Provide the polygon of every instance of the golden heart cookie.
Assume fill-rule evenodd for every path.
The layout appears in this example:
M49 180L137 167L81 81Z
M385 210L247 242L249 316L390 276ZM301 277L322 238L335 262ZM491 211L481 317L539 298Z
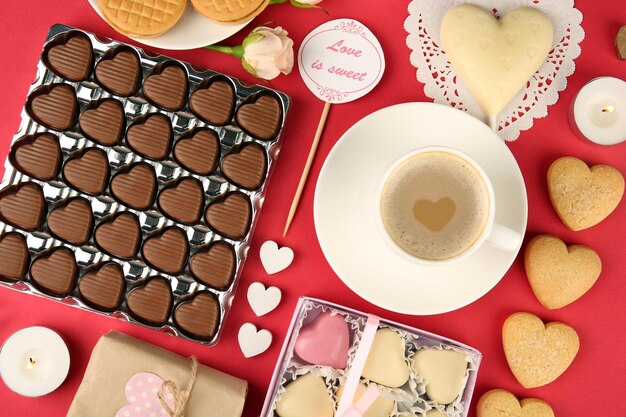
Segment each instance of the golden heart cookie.
M575 231L583 230L597 224L606 218L617 206L621 200L624 193L624 177L619 171L607 165L596 165L589 168L586 163L576 157L562 157L553 162L548 171L547 177L550 199L558 215L566 226Z
M156 37L172 28L182 16L185 10L187 0L169 0L165 1L143 0L98 0L98 6L104 18L111 27L117 31L127 36L137 38L145 38Z
M478 417L554 417L554 413L549 404L544 401L533 398L524 399L520 401L511 393L502 389L494 389L484 393L478 402L476 412Z
M579 339L575 330L566 324L558 322L551 322L546 324L538 317L530 313L520 312L511 315L504 322L502 333L504 352L511 371L521 385L528 389L545 385L557 379L571 364L579 349Z
M547 235L539 235L532 239L528 244L525 251L525 269L530 284L535 295L542 305L549 309L556 309L566 306L579 298L591 288L599 277L602 267L601 260L595 251L583 245L576 245L566 246L564 242L555 236Z
M473 4L461 4L451 8L444 16L440 30L441 41L448 59L484 111L489 115L496 116L527 82L545 61L552 47L553 29L550 20L540 11L531 7L522 7L512 10L498 20L491 12Z

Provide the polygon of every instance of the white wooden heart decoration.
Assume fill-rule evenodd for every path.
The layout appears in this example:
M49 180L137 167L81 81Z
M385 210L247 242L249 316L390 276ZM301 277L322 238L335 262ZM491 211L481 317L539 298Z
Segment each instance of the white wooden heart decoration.
M251 323L244 323L241 327L238 333L238 339L241 351L247 359L258 355L266 351L272 343L272 335L268 330L262 329L258 331L255 325Z
M265 269L268 274L274 274L287 268L292 263L294 256L293 250L288 247L279 248L276 242L269 240L262 244L260 251L260 259Z
M260 317L273 311L279 304L282 298L282 294L280 289L274 286L267 288L260 282L253 282L248 288L247 296L250 306L256 315Z

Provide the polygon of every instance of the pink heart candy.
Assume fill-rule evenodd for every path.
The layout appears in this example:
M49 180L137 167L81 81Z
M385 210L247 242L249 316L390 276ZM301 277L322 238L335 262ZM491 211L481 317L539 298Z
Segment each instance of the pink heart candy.
M301 329L295 344L295 352L301 359L312 364L332 367L338 369L343 369L347 366L349 343L350 338L348 325L344 318L340 315L332 315L326 312L321 314L308 324Z
M125 394L129 404L119 409L114 417L169 417L168 413L163 409L158 398L158 393L164 381L157 375L149 373L138 373L130 378L125 388ZM165 402L172 409L174 405L174 399L170 391L166 389Z

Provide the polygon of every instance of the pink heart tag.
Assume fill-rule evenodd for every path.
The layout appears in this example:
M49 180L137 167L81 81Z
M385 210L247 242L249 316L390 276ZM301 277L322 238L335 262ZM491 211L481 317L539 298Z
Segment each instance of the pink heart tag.
M349 332L348 325L344 318L340 315L332 315L329 313L322 313L310 323L301 329L295 344L295 352L301 359L312 364L332 367L338 369L343 369L347 366L349 343Z
M131 377L127 383L125 389L125 394L129 404L119 409L114 417L169 417L168 413L163 408L158 398L158 393L164 383L163 379L154 374L148 373L138 373ZM174 399L171 391L167 390L165 397L166 404L172 409L174 408Z

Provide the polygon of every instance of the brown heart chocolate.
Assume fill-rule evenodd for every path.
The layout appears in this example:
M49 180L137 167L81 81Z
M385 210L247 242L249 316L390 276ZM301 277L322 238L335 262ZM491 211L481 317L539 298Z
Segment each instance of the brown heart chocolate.
M263 147L255 143L250 142L243 145L238 149L224 157L221 164L221 170L225 178L232 183L242 188L249 190L256 190L262 185L266 175L267 167L266 153Z
M204 192L201 182L192 177L185 177L167 185L163 188L158 197L157 203L161 212L173 220L185 224L194 224L201 218L204 201Z
M257 139L266 141L274 139L278 133L282 120L282 110L280 101L273 93L266 93L255 96L247 102L241 105L238 109L235 116L235 121L245 133Z
M251 204L247 196L239 192L231 192L224 197L213 202L208 206L205 215L206 221L210 228L222 235L237 240L243 239L249 231L252 214Z
M156 177L153 169L150 165L143 162L138 162L120 170L111 180L111 192L114 198L130 207L140 210L146 210L150 208L152 204L157 185Z
M66 183L73 188L91 195L98 195L103 193L107 187L109 179L110 170L107 155L102 149L96 148L87 148L69 157L63 168L63 177Z
M66 84L51 84L39 87L32 92L27 101L26 108L31 117L38 123L49 128L60 131L67 131L75 125L78 115L78 103L73 86Z
M173 317L177 326L182 332L187 334L192 337L202 339L211 339L215 334L219 325L220 319L220 309L219 302L215 296L208 292L204 291L196 294L191 300L182 302L175 308Z
M141 73L141 66L139 58L132 48L125 46L120 46L107 52L95 67L95 76L96 80L103 88L112 93L122 96L129 96L136 92L140 85Z
M24 279L30 260L30 256L24 235L14 232L10 232L0 236L0 279L19 280Z
M135 152L147 158L155 160L162 160L169 154L173 133L171 123L168 117L159 113L152 113L142 117L133 123L128 129L126 136L127 145Z
M152 75L146 78L143 84L143 91L145 98L157 106L170 111L178 111L184 107L188 91L188 84L187 73L183 67L179 64L172 61L154 70Z
M165 324L169 316L172 302L172 295L169 282L163 278L158 276L149 279L145 285L133 289L128 293L127 300L127 304L129 311L133 317L142 322L153 325L158 326Z
M95 106L84 111L81 116L79 122L79 126L84 135L89 139L100 144L107 146L113 146L119 143L122 137L125 125L125 116L122 103L115 99L105 99L96 103Z
M185 232L179 228L174 226L161 229L146 239L142 248L142 256L144 260L148 265L161 271L175 276L184 270L188 255L189 247Z
M232 246L226 242L218 241L213 243L205 250L198 251L191 257L190 264L190 269L193 277L199 282L219 290L226 290L232 284L236 269L236 255Z
M182 136L175 144L173 150L174 159L182 166L186 169L196 174L205 176L214 172L216 168L220 153L220 143L216 132L210 129L196 129Z
M27 182L12 186L0 192L0 220L4 222L28 231L34 231L40 228L44 221L46 212L46 205L44 196L40 186L34 183Z
M141 234L140 225L136 216L129 212L123 212L103 218L100 224L95 230L95 243L100 249L109 254L115 256L128 259L134 257L137 253L140 244Z
M47 225L52 235L69 243L76 245L83 245L89 241L94 223L90 202L83 198L78 197L70 199L64 204L52 210L48 216Z
M121 303L124 293L126 284L122 268L116 263L110 262L102 265L95 266L86 271L82 276L78 284L79 293L82 299L89 305L99 310L108 311L115 311Z
M202 86L191 94L189 102L192 112L204 121L213 125L222 126L228 124L232 117L235 104L235 91L232 83L224 79L219 78L215 78L208 81L205 86Z
M10 161L19 171L31 177L44 181L49 181L53 179L58 175L60 168L62 155L58 139L55 135L46 132L27 136L20 139L13 144L10 155Z
M43 292L57 296L65 296L70 295L74 287L77 278L78 268L72 251L65 247L55 247L37 257L33 262L30 269L30 278L34 285Z
M53 41L48 43L44 51L43 56L44 63L54 72L61 77L67 80L76 82L86 80L91 73L94 60L94 55L90 39L84 33L76 31L71 31L57 37Z

